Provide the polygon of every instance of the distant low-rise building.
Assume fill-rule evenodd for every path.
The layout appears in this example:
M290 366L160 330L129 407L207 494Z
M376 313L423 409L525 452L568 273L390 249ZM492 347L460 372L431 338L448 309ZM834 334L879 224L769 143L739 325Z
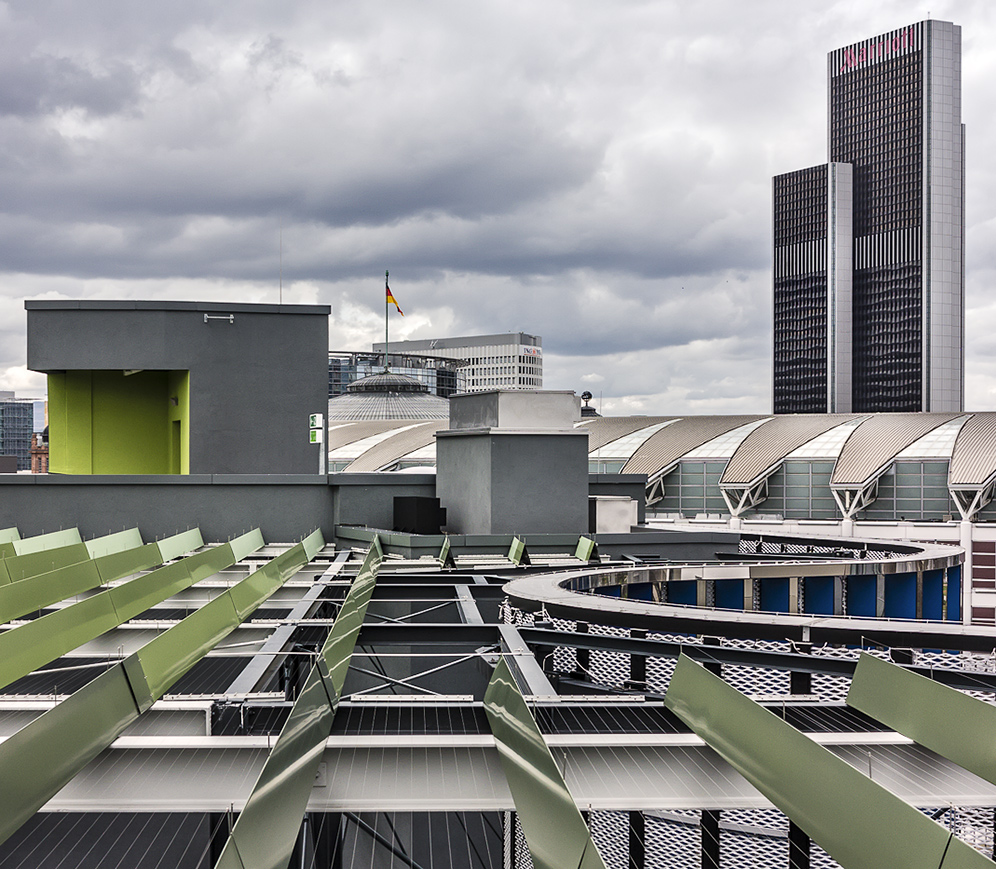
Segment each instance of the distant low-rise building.
M17 457L17 470L28 470L31 466L31 443L33 428L34 406L32 401L27 399L18 399L12 391L0 392L0 455Z
M462 371L466 379L465 391L472 392L496 389L539 389L543 387L543 354L541 337L520 332L510 333L391 342L389 350L393 353L417 354L437 358L447 357L463 361ZM383 355L385 348L384 343L373 344L373 352Z
M386 364L392 373L405 376L421 383L429 394L443 398L447 398L454 393L467 391L467 363L461 359L425 354L389 352ZM384 352L365 351L329 351L328 396L331 400L350 391L350 385L358 380L384 372L385 364Z

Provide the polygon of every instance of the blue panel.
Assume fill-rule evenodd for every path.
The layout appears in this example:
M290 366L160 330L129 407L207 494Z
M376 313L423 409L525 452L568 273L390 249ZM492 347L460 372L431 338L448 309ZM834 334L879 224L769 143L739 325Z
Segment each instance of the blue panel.
M961 597L962 569L960 565L947 568L947 619L953 621L961 621L962 617L961 608Z
M943 583L944 573L943 569L924 571L923 578L922 603L922 618L932 620L943 620Z
M672 581L667 584L668 603L687 605L693 606L697 604L697 580L686 580L682 581Z
M876 616L876 605L877 577L873 575L847 577L846 614L852 616Z
M617 585L611 586L601 586L594 589L595 593L603 596L621 598L621 586Z
M803 579L804 585L804 612L808 614L834 615L834 591L835 577L808 577Z
M736 579L715 580L715 605L720 608L742 610L744 601L744 581Z
M762 611L789 613L789 578L767 578L760 581L760 607Z
M626 586L627 594L627 599L646 601L653 601L653 585L650 583L634 583Z
M903 574L886 575L885 582L884 616L888 618L896 618L915 619L917 607L916 594L917 586L915 573L901 573Z

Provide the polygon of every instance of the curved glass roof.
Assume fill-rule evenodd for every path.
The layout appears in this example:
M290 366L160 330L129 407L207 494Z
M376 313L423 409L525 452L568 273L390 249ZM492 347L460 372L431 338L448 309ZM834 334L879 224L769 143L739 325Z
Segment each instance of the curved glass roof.
M836 459L840 454L848 438L857 426L868 417L860 417L848 421L814 438L796 449L788 455L785 459Z
M344 445L329 451L328 456L329 461L340 461L354 460L363 455L366 451L401 432L409 430L419 424L414 422L407 425L400 424L398 428L393 428Z
M896 459L929 458L951 458L956 440L963 426L970 417L964 416L950 421L931 431L908 446L896 455Z
M769 421L771 417L765 417L747 423L717 437L686 453L684 458L730 458L750 433L763 424Z
M589 452L589 459L606 459L627 460L655 433L678 420L671 419L652 425L648 425Z

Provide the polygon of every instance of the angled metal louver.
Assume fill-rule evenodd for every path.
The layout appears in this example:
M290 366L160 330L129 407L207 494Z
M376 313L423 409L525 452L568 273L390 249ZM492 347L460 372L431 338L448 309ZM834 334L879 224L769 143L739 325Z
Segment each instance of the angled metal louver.
M0 635L0 687L4 687L107 631L115 628L182 590L236 563L236 549L246 554L245 548L252 544L254 550L263 544L257 530L230 542L189 557L16 627ZM173 538L163 543L171 550L180 544L196 548L203 543L198 531L184 533L185 543L175 544ZM6 589L0 589L1 600Z
M100 752L109 746L113 741L207 653L313 557L325 543L318 530L160 635L0 744L0 780L5 784L0 791L0 843L9 837ZM255 549L263 544L258 531L223 546L230 547L234 561L242 557L247 545Z
M846 700L847 704L984 779L996 785L996 707L896 665L863 653L858 662Z
M604 865L586 824L505 660L501 656L484 697L485 710L498 750L500 759L536 869L604 869Z
M112 581L158 566L180 554L188 552L203 545L199 531L181 533L173 537L122 551L109 553L4 585L0 584L0 623L5 623L24 615Z
M901 866L910 869L966 869L992 867L992 863L939 824L744 695L684 655L680 657L664 701L674 713L845 869L878 869Z
M383 556L378 537L374 537L371 546L334 622L333 626L264 766L216 864L217 869L256 869L286 867L291 855L340 698L352 654L377 578L378 569Z

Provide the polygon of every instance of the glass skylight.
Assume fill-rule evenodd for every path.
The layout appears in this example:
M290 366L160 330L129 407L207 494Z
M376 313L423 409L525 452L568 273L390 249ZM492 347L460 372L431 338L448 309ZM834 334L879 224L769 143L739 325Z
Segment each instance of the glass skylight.
M435 461L436 455L436 444L434 440L433 442L426 445L418 449L399 458L398 461L427 460Z
M749 434L761 425L768 421L772 418L764 418L743 425L710 440L698 447L685 454L684 458L730 458L736 451Z
M678 420L668 420L663 422L640 429L615 440L589 453L589 460L619 459L628 460L653 434Z
M788 455L786 459L834 459L838 458L849 436L868 417L861 417L843 423L819 435L796 449Z
M947 422L926 434L897 454L896 459L923 458L951 458L955 442L962 426L970 417L966 415Z
M329 451L328 456L329 461L339 461L354 460L371 448L391 437L423 423L415 424L391 429L345 445Z

